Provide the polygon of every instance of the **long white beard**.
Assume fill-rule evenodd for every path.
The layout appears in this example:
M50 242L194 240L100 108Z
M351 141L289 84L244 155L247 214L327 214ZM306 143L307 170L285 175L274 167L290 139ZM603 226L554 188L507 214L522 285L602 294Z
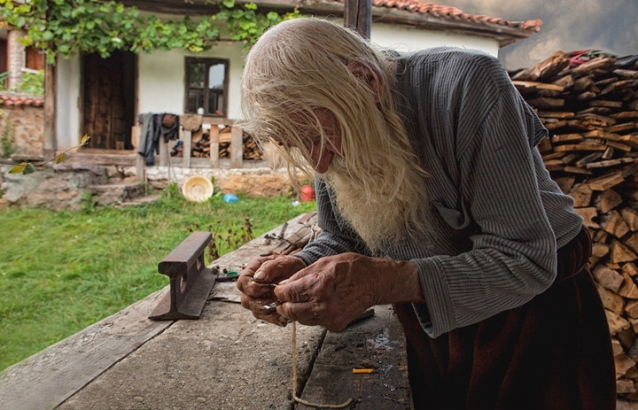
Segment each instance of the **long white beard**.
M382 252L385 247L394 245L403 238L409 237L406 221L406 208L393 199L394 191L388 192L380 187L390 187L394 184L370 183L367 187L353 181L347 174L343 168L339 158L334 159L330 169L324 176L326 182L333 190L337 208L341 215L351 226L373 252ZM426 205L420 212L425 220L420 222L422 223L429 219L427 214L423 209L429 209ZM382 172L380 178L390 178L394 180L395 176ZM397 184L405 182L405 181L388 181ZM414 203L410 206L419 207L418 203Z

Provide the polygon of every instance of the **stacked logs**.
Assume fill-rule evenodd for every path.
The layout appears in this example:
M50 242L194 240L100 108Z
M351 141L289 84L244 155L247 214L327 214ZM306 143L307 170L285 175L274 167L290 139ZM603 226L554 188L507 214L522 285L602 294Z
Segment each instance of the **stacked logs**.
M210 158L210 128L206 129L203 126L203 116L194 114L184 114L180 116L180 123L184 131L188 131L192 133L191 140L191 158ZM243 141L242 151L244 160L264 160L264 154L259 148L251 136L244 132L242 137ZM219 125L219 158L230 158L231 154L231 126ZM184 145L179 141L171 150L171 156L180 157L184 156Z
M590 265L606 310L616 362L617 390L620 397L638 402L638 371L636 364L638 357L638 193L638 72L638 56L598 58L579 65L571 64L568 54L557 52L531 69L510 73L511 79L526 101L534 108L550 134L539 146L546 167L561 189L574 198L576 210L584 219L593 239L593 256Z
M264 160L263 153L249 134L243 132L243 160ZM192 143L192 157L210 158L210 135L208 132L204 132L199 139ZM219 138L219 158L230 158L231 134L231 127L226 127L220 131Z

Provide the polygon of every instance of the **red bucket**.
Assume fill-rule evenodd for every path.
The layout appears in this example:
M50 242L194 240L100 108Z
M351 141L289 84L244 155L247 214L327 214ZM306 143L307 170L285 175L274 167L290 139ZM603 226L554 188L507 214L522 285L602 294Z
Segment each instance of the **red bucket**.
M309 185L304 185L301 190L301 201L304 202L310 202L315 200L315 191L313 187Z

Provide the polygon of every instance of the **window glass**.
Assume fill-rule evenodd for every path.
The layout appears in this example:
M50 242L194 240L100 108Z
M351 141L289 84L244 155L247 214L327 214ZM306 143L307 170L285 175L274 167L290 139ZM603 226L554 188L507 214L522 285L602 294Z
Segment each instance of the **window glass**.
M209 58L193 58L189 57L185 59L186 65L186 85L185 112L211 116L226 116L227 93L227 80L226 75L228 68L228 62L224 60Z
M191 62L188 66L188 73L189 83L190 87L203 88L205 87L205 78L206 64L202 62L203 63L199 63Z
M209 69L209 82L208 89L223 89L225 82L225 64L212 64Z

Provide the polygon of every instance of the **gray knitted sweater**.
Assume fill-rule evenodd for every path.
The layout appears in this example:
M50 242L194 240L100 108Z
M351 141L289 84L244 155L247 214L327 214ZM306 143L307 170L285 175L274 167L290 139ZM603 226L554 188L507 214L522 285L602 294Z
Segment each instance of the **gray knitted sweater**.
M522 98L497 60L480 52L449 48L434 48L400 58L397 71L397 101L417 156L422 166L431 175L426 182L433 213L434 237L431 241L405 239L398 245L384 250L387 257L398 260L409 260L417 265L426 303L413 305L424 330L431 337L481 321L502 311L520 306L547 289L556 277L556 251L575 237L581 228L582 218L574 212L572 198L562 193L543 166L542 158L535 147L547 132L533 111ZM361 240L342 219L333 205L330 189L317 176L316 183L319 224L323 232L298 255L309 265L321 257L351 251L367 254L367 249Z

